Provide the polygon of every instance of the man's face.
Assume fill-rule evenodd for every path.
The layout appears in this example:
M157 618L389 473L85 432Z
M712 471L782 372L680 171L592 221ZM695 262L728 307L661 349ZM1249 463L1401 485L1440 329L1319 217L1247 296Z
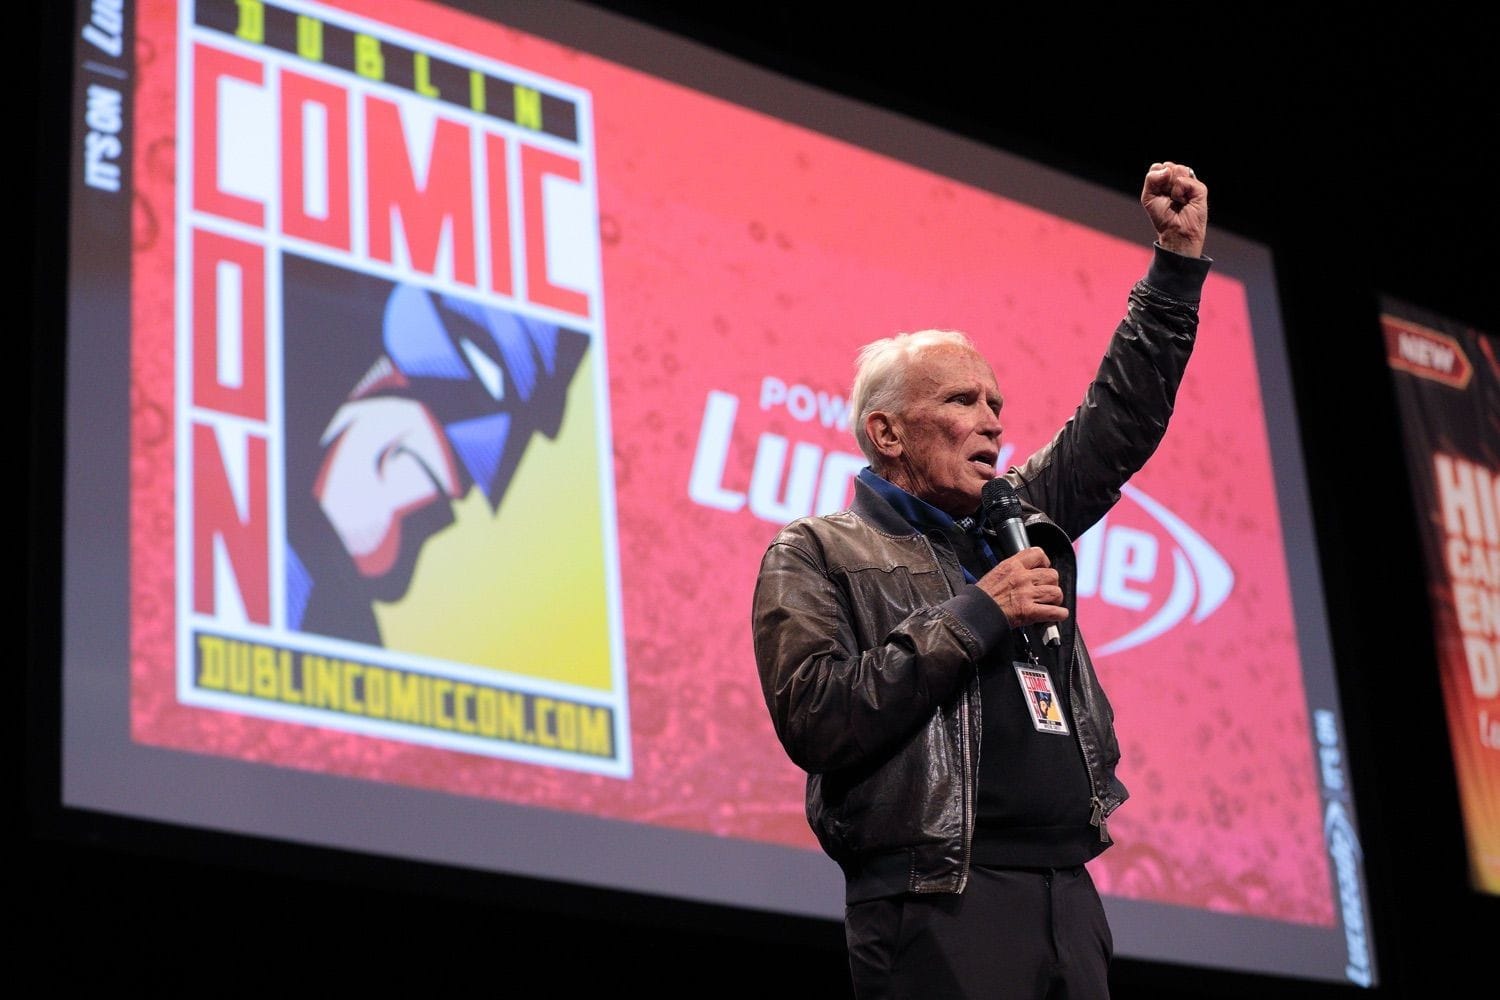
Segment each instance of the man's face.
M895 453L886 464L892 482L956 518L971 515L979 506L983 486L995 476L1002 426L998 418L1003 401L990 365L975 352L955 345L935 345L918 353L908 372L904 410L890 418Z

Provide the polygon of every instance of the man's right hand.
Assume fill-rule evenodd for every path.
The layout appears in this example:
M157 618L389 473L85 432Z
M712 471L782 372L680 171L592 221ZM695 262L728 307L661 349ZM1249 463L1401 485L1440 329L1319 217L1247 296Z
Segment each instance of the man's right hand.
M1064 597L1059 581L1059 575L1041 548L1030 547L1000 562L978 581L978 586L996 601L1012 628L1040 622L1054 623L1066 620L1070 614L1062 605Z

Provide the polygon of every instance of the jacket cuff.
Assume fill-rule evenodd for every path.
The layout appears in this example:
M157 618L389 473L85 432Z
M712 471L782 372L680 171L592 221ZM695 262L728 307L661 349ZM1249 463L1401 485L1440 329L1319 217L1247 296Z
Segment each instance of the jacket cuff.
M975 585L967 585L942 606L959 621L976 639L980 645L979 658L988 653L1002 642L1010 628L1007 618L996 602L986 593Z
M1200 302L1202 286L1213 262L1209 257L1191 258L1166 249L1158 243L1154 245L1154 256L1144 282L1162 293L1179 300L1194 303Z

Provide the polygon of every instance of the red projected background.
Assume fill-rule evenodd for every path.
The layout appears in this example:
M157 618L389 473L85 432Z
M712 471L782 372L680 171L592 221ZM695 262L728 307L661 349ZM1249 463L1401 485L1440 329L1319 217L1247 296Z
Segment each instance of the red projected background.
M750 653L748 616L755 571L771 535L793 516L840 507L859 466L845 408L853 355L864 342L905 329L963 328L992 360L1006 400L1004 465L1045 442L1075 406L1150 254L1148 222L1128 241L580 52L415 0L308 5L207 3L188 13L153 4L140 12L132 333L132 734L141 743L816 851L802 814L802 778L775 744ZM1131 801L1110 822L1117 844L1090 867L1106 893L1316 925L1334 924L1319 788L1244 285L1215 273L1205 288L1200 339L1167 441L1107 520L1079 542L1081 618L1116 710Z

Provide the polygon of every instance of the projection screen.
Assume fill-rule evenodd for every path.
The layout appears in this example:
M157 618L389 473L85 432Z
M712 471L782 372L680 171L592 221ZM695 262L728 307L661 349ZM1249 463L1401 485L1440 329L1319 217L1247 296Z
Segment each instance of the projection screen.
M1003 468L1044 443L1073 410L1151 252L1151 231L1133 192L1106 190L900 116L801 85L597 9L569 4L206 1L77 5L68 319L63 632L63 805L76 810L829 921L842 916L842 879L813 841L802 812L803 780L773 736L749 647L748 606L760 555L781 524L844 506L861 459L847 426L851 361L862 343L905 329L962 328L991 359L1006 399ZM1117 714L1131 799L1110 821L1115 844L1093 863L1121 956L1370 985L1375 979L1362 860L1269 251L1215 228L1199 340L1167 439L1104 522L1078 540L1080 617Z

